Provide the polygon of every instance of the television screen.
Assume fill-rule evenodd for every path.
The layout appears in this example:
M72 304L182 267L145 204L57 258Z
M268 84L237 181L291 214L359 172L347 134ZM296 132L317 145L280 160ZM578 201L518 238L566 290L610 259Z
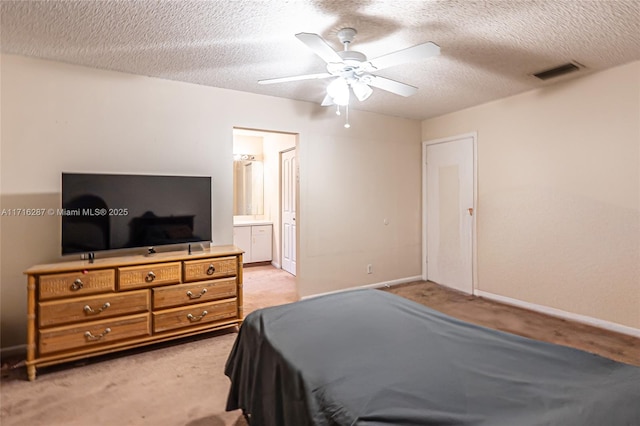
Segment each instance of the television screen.
M211 241L211 178L196 176L174 176L62 173L62 208L59 213L62 218L62 254L67 254L129 248Z

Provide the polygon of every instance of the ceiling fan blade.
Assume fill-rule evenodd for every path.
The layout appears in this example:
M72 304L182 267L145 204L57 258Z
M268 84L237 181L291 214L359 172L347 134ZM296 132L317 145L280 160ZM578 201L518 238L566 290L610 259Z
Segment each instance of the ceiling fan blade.
M367 68L371 67L371 70L379 70L409 62L425 59L440 54L440 47L432 42L427 42L415 46L387 54L371 60L366 65Z
M319 73L317 74L301 75L297 76L285 77L271 79L259 80L258 83L263 85L276 83L296 81L303 80L317 79L321 79L325 78L332 77L332 75L328 73Z
M312 50L312 51L326 62L329 63L342 62L342 58L338 54L323 38L316 34L310 33L300 33L295 36Z
M366 82L371 86L399 95L407 97L415 94L419 90L416 87L403 83L383 77L377 76L371 76L371 80Z

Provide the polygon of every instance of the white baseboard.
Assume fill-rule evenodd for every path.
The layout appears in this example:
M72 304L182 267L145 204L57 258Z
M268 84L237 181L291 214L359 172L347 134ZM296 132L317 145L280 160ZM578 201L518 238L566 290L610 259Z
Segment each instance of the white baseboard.
M389 287L395 285L417 281L421 281L422 277L419 275L417 276L409 277L388 281L346 288L333 291L315 294L301 297L301 300L312 298L325 295L343 292L353 290L359 289L374 288Z
M481 290L473 289L476 296L482 297L506 304L515 306L542 313L548 315L577 322L612 331L640 338L640 329L635 328L595 318L583 315L573 313L554 308L523 301L516 299L487 292Z
M274 261L271 262L272 266L273 266L278 269L281 269L281 265L278 263Z
M12 346L4 348L0 348L0 359L3 359L11 357L24 356L26 359L27 345L25 344L22 345Z

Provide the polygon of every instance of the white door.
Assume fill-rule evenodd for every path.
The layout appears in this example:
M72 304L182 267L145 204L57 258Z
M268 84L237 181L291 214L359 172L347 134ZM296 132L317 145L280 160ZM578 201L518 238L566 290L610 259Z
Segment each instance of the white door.
M281 153L281 186L282 209L281 213L282 231L282 269L296 276L296 234L297 230L296 221L296 150L292 149Z
M426 242L426 279L470 294L473 293L473 269L472 258L473 254L474 194L474 154L475 136L469 135L433 144L426 145L425 154L426 162L425 166L426 190L425 202Z

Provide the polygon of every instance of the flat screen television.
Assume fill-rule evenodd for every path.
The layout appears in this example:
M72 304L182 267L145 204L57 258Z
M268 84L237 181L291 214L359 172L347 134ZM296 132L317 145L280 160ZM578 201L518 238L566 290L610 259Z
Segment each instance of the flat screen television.
M78 253L89 253L107 250L127 249L211 241L211 177L74 173L66 173L62 174L62 206L60 213L62 224L61 243L63 255Z

